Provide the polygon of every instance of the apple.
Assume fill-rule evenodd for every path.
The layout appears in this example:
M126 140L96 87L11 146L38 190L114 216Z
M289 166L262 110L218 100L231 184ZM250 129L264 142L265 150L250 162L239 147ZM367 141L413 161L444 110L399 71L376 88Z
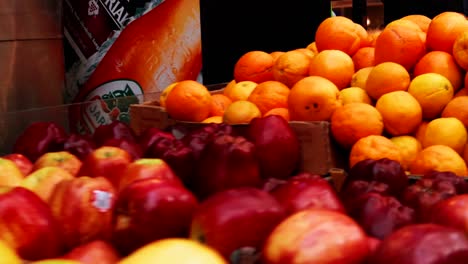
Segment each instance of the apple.
M190 237L207 245L213 248L219 252L227 259L237 250L246 247L251 247L260 250L266 238L276 225L286 217L285 210L274 197L267 192L253 187L241 187L216 193L202 202L193 217L190 232Z
M30 262L27 264L80 264L80 262L78 261L66 259L60 258L55 258L53 259L46 259Z
M12 248L4 242L0 240L0 253L1 259L3 263L14 264L23 264L23 262L14 249Z
M99 148L101 147L106 140L111 139L125 139L134 142L136 141L136 136L130 126L122 121L115 120L110 123L102 125L96 128L92 136L93 140Z
M26 176L32 171L33 167L33 163L25 156L21 154L17 153L13 153L2 156L1 158L7 159L13 161L22 173L24 177L25 176Z
M364 231L354 220L345 214L331 210L321 209L306 209L289 216L276 226L267 239L264 246L262 258L265 264L319 263L338 263L355 264L362 263L368 256L370 252L369 240Z
M41 156L34 162L33 171L46 167L59 167L67 171L72 175L76 176L78 173L82 165L82 161L74 155L66 151L60 151L58 152L47 152Z
M64 169L57 167L44 167L32 172L22 180L21 186L26 188L34 192L46 202L48 201L56 185L60 182L64 180L69 180L75 178L74 176Z
M34 122L27 126L14 142L13 153L23 154L25 156L33 162L42 155L47 152L57 151L61 150L64 141L67 136L65 129L55 122Z
M289 215L304 209L311 208L335 210L339 212L345 213L345 209L334 188L328 181L320 176L306 172L302 172L290 178L284 184L280 184L269 192L283 205Z
M173 171L171 168L164 160L155 158L142 158L144 159L139 159L129 164L124 171L121 176L118 190L121 190L136 180L148 178L159 178L157 179L172 181L178 184L183 184L182 182Z
M61 254L61 240L58 225L48 205L39 197L31 191L22 187L0 187L0 241L4 241L9 247L13 248L22 259L29 260L36 260L56 257Z
M95 263L104 264L113 264L117 263L120 259L120 255L118 253L110 243L103 240L95 240L85 243L74 248L61 257L63 258L78 261L83 264L97 264Z
M397 230L381 242L370 259L369 263L390 264L438 264L442 263L459 264L464 264L468 258L468 239L464 231L435 224L425 223L427 224L417 224L405 226Z
M247 137L256 146L256 154L258 158L260 166L260 173L263 178L281 178L283 179L291 177L294 172L298 169L301 153L299 140L297 135L284 118L276 115L272 115L253 119L248 126Z
M121 255L125 255L148 243L158 239L173 237L187 237L189 232L190 224L192 216L198 205L197 199L191 192L181 185L173 181L163 180L155 178L148 178L135 181L124 188L118 195L115 211L115 219L113 235L113 244Z
M87 156L83 162L81 169L79 173L80 176L87 176L96 177L101 176L107 178L112 184L116 188L118 188L120 180L120 175L133 160L130 154L126 151L120 148L111 146L103 146L96 149Z
M77 157L81 160L82 160L90 153L95 149L96 149L96 145L92 139L93 138L89 135L84 135L73 133L72 133L68 135L63 144L63 150L69 152Z
M64 244L68 250L79 245L85 243L98 239L111 240L113 213L116 197L115 189L112 185L106 178L100 177L90 178L92 177L82 176L74 179L61 181L56 186L49 199L49 205L60 226L63 237Z
M255 145L242 136L236 136L221 134L213 138L204 148L199 157L195 174L196 179L193 182L193 191L201 200L217 192L232 188L248 186L256 187L260 187L261 181L258 161L256 156Z
M138 141L141 147L144 154L144 157L147 157L147 152L150 147L158 140L162 138L172 139L176 139L172 133L167 132L155 127L151 127L145 130L144 130L142 134L138 137Z
M459 229L465 232L468 232L468 194L462 194L451 197L439 202L432 207L428 216L426 220L430 222Z
M133 160L141 158L143 156L143 152L141 147L137 142L122 138L111 138L106 140L105 140L102 145L103 146L112 146L120 148L128 152L131 156Z
M215 123L209 123L195 129L191 130L184 134L184 135L181 139L184 144L192 149L196 160L197 160L207 144L211 142L214 138L220 135L235 135L233 126L223 123L219 124Z
M15 163L15 162L5 158L0 158L0 186L19 186L21 183L24 177L23 173L21 171Z

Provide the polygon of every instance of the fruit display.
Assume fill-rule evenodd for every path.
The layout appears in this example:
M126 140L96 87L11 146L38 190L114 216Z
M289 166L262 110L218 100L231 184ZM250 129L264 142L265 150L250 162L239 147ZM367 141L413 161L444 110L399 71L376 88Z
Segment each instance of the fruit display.
M131 124L115 121L100 126L90 135L73 134L54 122L36 122L27 127L17 138L11 154L0 157L0 251L14 263L128 263L285 264L318 263L374 264L465 263L468 256L467 213L468 200L466 88L468 81L465 32L468 32L468 22L463 15L447 11L432 19L419 15L413 15L391 22L383 30L370 31L344 17L332 17L323 21L316 33L315 42L295 50L268 52L257 50L249 52L237 60L232 80L221 90L211 91L201 83L185 80L170 84L155 104L166 112L170 125L163 128L156 125L137 131ZM340 151L346 162L340 179L303 169L302 163L320 159L314 149L306 149L299 136L316 136L292 129L294 123L328 124L321 129L335 141L336 148L325 149L330 152Z

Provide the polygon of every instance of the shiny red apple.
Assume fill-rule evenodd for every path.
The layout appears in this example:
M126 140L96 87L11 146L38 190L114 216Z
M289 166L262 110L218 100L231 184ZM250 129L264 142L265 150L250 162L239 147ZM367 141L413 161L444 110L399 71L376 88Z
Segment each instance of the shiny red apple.
M34 162L33 171L46 167L59 167L69 172L71 175L76 176L78 173L82 165L82 161L76 156L66 151L59 151L57 152L48 152L42 155Z
M468 232L468 194L462 194L460 195L456 195L439 202L432 207L426 221L459 229L465 232Z
M134 142L136 141L136 135L127 123L116 120L108 124L101 125L97 127L92 136L94 141L98 147L101 147L106 140L111 139L125 139Z
M79 261L82 264L116 264L120 260L120 256L110 243L102 240L93 240L93 241L80 245L74 248L66 254L62 256L62 258Z

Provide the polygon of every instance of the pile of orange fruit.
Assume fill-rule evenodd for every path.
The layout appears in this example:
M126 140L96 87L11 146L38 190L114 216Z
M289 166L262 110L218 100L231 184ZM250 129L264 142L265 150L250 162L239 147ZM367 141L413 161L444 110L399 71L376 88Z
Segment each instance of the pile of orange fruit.
M198 122L223 122L231 124L247 123L254 118L274 114L283 116L287 121L330 121L333 138L350 153L350 166L366 158L388 158L400 161L409 173L423 174L431 170L451 171L462 176L467 176L468 149L467 138L468 116L468 21L464 15L456 12L444 12L433 18L420 15L410 15L389 23L382 29L368 30L348 18L341 16L327 18L319 26L315 34L315 41L295 50L268 52L257 50L247 52L239 58L234 67L233 78L222 91L211 94L205 86L194 81L183 81L169 85L161 95L161 104L174 119Z

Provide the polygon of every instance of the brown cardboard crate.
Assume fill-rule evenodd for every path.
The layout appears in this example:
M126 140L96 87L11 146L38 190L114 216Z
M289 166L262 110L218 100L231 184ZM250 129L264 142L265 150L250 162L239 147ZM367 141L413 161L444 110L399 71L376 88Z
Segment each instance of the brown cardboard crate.
M347 162L347 152L338 147L331 135L330 128L330 123L323 121L312 122L290 121L290 125L297 134L299 138L301 147L301 170L309 172L331 177L336 187L339 189L344 179ZM201 123L177 121L171 118L164 109L156 102L148 102L141 104L135 104L130 106L130 125L137 135L139 135L148 128L153 127L164 129L176 124L182 125L191 128L195 128L205 124ZM246 125L235 125L236 127L243 126L247 126Z

